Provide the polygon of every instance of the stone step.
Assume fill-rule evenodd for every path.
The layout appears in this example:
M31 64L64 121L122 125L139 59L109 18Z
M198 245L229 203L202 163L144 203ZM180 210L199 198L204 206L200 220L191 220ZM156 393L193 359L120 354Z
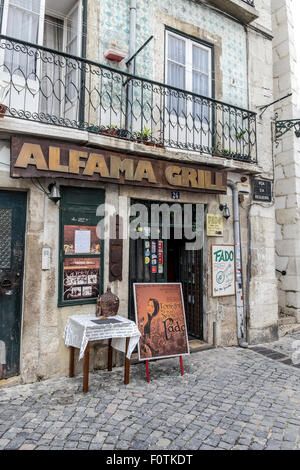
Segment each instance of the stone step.
M296 320L294 316L286 315L282 316L279 316L278 325L288 325L295 324L296 322Z
M291 324L279 325L278 331L279 337L282 337L288 334L300 331L300 324L298 323L295 323Z

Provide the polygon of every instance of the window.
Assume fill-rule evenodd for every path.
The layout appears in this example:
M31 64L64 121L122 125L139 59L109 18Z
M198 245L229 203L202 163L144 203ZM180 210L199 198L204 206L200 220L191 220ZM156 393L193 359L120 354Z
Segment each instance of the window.
M103 290L104 242L98 238L96 231L97 224L102 219L96 216L97 207L105 202L105 194L103 190L61 187L60 220L60 261L59 292L59 306L73 305L87 303L95 303L98 296L102 294Z
M189 91L205 97L211 97L212 93L212 48L208 46L170 31L166 31L166 80L167 84L183 90ZM203 118L208 119L209 115L208 106L201 100L196 98L188 99L185 97L178 97L176 93L171 93L168 99L167 109L169 113L175 114L179 117L185 117L190 113L194 119L203 120Z
M0 56L1 61L0 86L8 91L5 104L14 110L39 114L49 122L49 117L58 119L62 117L71 120L78 120L81 93L80 84L80 76L81 68L76 59L64 59L58 53L67 53L76 56L81 56L82 0L68 0L68 2L53 0L5 0L2 15L2 24L1 33L15 39L13 45L7 40L7 47L2 49ZM24 46L18 47L17 40L45 46L56 52L42 52L38 49Z
M8 36L21 40L35 44L40 44L41 42L43 32L41 25L45 4L45 0L8 0L5 4L3 15L3 20L2 33ZM7 49L5 53L5 58L4 63L5 65L11 73L28 76L36 74L36 60L34 56L34 52L32 49L32 54L15 52Z

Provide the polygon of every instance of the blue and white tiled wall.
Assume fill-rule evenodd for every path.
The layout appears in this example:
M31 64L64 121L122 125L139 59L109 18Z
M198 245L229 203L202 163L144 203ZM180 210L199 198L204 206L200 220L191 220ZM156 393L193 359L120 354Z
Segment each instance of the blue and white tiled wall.
M247 89L246 37L242 26L219 13L199 5L189 0L137 0L137 49L154 33L154 23L155 11L159 10L169 15L201 28L222 38L222 50L221 65L223 77L223 96L222 101L244 108L248 108ZM129 38L129 0L100 0L100 58L101 62L116 67L116 63L108 61L104 58L104 52L114 41L118 40L118 45L128 50ZM153 42L152 40L139 55L136 62L136 75L154 79L153 54ZM122 69L126 69L124 61L118 66ZM236 82L232 86L232 79Z

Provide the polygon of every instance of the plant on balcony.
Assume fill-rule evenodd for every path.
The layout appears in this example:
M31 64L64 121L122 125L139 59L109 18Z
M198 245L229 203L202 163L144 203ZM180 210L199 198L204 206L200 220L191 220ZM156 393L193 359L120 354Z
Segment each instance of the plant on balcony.
M102 129L101 128L101 133L106 134L111 136L115 136L123 138L128 138L129 136L129 131L126 129L122 128L118 128L118 126L116 125L107 125L106 128Z
M152 134L153 134L151 130L145 126L144 127L142 131L138 131L135 133L137 138L137 141L146 144L144 145L148 145L155 146L155 142L151 141Z
M8 94L9 90L7 87L0 86L0 118L3 118L8 108L4 103L5 99Z
M242 130L236 133L237 140L238 139L239 141L244 135L247 131L246 130Z
M110 135L114 136L118 135L117 134L118 127L115 125L107 125L105 129L101 131L101 133Z

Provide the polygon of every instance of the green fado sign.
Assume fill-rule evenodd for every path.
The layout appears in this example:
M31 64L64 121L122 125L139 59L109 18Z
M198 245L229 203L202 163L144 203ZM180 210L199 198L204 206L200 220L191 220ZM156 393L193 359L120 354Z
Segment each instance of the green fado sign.
M234 250L234 245L213 245L212 248L211 263L212 261L212 296L215 297L230 296L235 295L235 273Z

